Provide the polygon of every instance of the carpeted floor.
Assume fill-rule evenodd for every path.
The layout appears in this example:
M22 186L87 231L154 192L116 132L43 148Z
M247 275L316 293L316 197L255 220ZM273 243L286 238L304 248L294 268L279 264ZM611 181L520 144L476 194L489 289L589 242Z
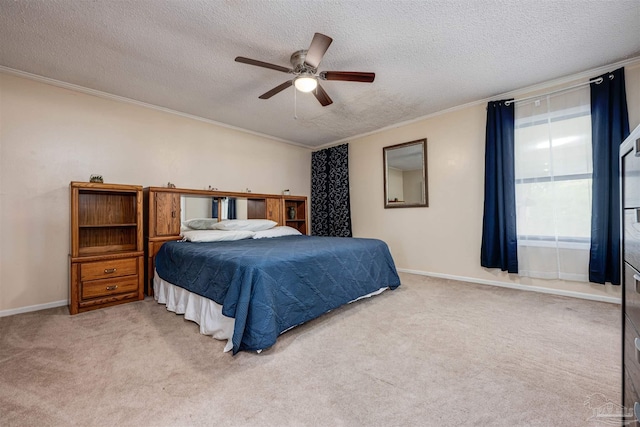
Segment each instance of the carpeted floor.
M192 425L337 426L600 426L586 400L597 392L617 404L620 400L620 308L616 305L404 274L400 288L337 310L282 335L275 346L261 354L243 352L235 356L222 352L224 343L199 334L198 327L150 299L73 316L61 308L0 318L0 426L188 426Z

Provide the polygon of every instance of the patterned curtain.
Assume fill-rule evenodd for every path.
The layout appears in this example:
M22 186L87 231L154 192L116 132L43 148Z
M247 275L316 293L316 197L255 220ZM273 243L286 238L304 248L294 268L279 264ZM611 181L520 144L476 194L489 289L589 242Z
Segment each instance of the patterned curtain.
M348 143L338 146L325 149L312 153L311 182L311 216L312 222L311 235L322 236L352 237L352 229L351 224L348 167Z

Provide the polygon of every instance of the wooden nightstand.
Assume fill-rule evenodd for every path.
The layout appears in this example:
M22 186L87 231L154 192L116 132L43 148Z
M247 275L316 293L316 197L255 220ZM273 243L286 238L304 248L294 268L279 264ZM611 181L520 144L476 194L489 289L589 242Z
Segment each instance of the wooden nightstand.
M78 182L71 182L71 242L70 265L70 302L69 309L72 314L127 302L143 299L144 264L142 210L142 186Z

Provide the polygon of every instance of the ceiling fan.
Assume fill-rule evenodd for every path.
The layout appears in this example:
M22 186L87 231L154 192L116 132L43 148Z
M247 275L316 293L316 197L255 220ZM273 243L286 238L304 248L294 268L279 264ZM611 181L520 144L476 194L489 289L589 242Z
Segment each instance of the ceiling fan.
M324 55L333 39L320 33L315 33L308 50L300 50L293 53L290 58L291 68L238 56L234 61L271 69L295 75L292 80L287 81L259 96L260 99L268 99L292 85L302 92L312 92L323 107L329 105L333 102L317 80L331 80L372 83L375 78L375 73L367 72L325 71L318 73L317 69Z

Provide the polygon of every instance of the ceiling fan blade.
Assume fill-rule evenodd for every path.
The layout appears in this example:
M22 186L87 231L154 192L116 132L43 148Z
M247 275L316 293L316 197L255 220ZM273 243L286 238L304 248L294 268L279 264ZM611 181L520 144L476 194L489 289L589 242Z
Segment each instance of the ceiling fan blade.
M235 61L238 62L256 66L272 69L278 71L288 73L294 71L290 68L285 67L252 59L238 56L240 57L235 57Z
M293 80L290 80L272 89L260 96L259 95L259 99L268 99L271 97L287 88L293 84Z
M327 36L320 33L315 33L311 43L308 49L305 59L305 63L313 68L317 68L319 65L324 55L331 43L332 43L333 39Z
M375 77L375 73L367 72L357 72L335 71L325 71L320 73L319 77L325 80L351 81L354 82L365 82L370 83L374 81Z
M313 92L318 101L320 102L322 106L326 106L332 104L333 102L326 92L319 83L316 88Z

